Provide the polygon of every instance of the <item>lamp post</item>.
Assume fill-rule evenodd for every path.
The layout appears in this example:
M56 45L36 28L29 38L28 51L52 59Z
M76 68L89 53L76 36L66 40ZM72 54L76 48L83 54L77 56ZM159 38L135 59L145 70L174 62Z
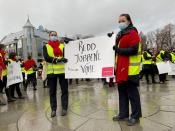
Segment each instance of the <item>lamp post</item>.
M16 50L16 52L17 56L18 54L18 40L15 36L14 40L15 44L14 42Z

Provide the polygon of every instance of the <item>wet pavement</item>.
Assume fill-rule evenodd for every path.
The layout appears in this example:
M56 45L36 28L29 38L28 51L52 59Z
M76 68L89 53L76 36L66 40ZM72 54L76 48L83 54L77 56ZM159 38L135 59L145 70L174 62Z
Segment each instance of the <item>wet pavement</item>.
M24 91L23 93L26 98L25 100L19 100L6 106L0 106L0 131L175 131L175 79L168 78L167 84L154 84L148 85L143 81L141 81L140 91L141 95L141 99L143 115L141 119L140 123L132 127L127 126L126 122L113 122L112 119L113 116L118 113L118 94L116 88L110 88L107 86L103 86L102 82L95 80L90 82L82 81L78 85L74 84L69 87L69 106L68 115L64 117L60 116L61 107L60 104L60 90L58 90L58 106L57 117L53 118L50 117L50 112L48 90L47 88L42 88L42 83L39 79L38 84L38 90L34 92L30 86L26 94Z

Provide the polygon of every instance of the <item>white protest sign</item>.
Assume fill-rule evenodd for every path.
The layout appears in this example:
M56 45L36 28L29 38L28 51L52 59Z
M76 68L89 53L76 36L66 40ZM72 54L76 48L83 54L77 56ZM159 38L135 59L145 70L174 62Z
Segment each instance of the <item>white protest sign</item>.
M113 49L112 50L114 43L115 45L115 36L113 35L114 36L110 38L107 36L102 36L86 39L69 42L68 44L65 44L65 58L69 59L68 60L68 63L66 63L65 68L65 77L68 78L98 78L113 77L114 75L114 63L115 57Z
M18 62L10 62L12 63L8 64L8 71L7 82L7 86L13 85L14 84L19 83L23 81L23 78L21 70L20 63Z
M170 64L171 68L171 72L168 73L168 75L175 75L175 64L172 63Z
M158 69L160 75L161 74L168 73L172 71L171 66L169 62L169 61L165 62L161 62L156 64Z

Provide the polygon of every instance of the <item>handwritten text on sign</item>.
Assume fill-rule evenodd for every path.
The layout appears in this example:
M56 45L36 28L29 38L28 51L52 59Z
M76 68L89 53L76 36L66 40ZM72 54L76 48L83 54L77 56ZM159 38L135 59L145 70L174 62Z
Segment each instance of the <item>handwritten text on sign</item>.
M8 71L7 82L7 86L13 85L14 84L19 83L23 81L22 72L21 71L20 62L10 62L12 63L8 64Z
M114 38L110 38L106 36L101 36L99 37L91 38L87 39L70 42L70 43L65 45L65 58L69 59L68 60L68 62L65 67L66 78L94 78L111 77L113 76L114 62L114 52L112 49L113 46L115 42Z

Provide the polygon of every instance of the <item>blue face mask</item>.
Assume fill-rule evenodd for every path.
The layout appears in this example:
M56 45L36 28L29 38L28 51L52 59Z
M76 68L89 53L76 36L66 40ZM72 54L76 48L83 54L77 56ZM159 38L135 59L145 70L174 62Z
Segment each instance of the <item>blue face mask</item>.
M123 30L127 28L128 26L127 22L121 22L123 23L119 23L119 26L120 30Z
M50 36L50 40L53 41L57 41L58 39L58 37L56 36Z

